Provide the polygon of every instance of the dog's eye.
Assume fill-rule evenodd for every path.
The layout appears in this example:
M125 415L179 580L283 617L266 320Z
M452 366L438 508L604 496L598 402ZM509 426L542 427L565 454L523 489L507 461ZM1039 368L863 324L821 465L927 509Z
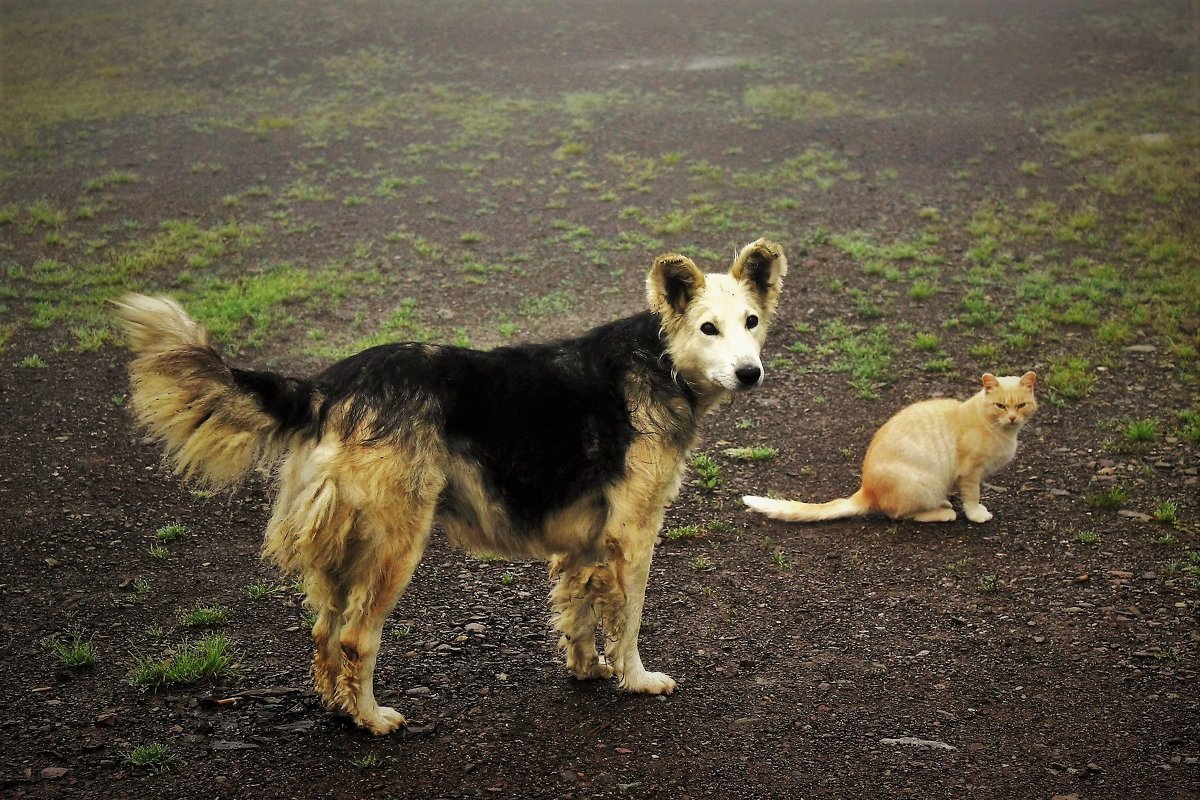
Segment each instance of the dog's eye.
M751 315L747 318L746 325L747 329L752 329L758 326L759 320L756 315Z
M716 326L710 322L705 322L700 329L705 335L712 336L716 336L719 332Z

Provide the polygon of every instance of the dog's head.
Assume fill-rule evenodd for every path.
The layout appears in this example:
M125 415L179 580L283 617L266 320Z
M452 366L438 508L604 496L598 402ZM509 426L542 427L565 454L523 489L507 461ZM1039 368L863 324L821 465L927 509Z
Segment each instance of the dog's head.
M655 260L647 279L647 297L650 308L661 317L669 352L679 373L694 389L703 394L755 387L762 382L763 370L760 354L768 329L776 311L787 264L781 245L762 239L743 247L727 273L702 273L688 257L677 254L664 254Z

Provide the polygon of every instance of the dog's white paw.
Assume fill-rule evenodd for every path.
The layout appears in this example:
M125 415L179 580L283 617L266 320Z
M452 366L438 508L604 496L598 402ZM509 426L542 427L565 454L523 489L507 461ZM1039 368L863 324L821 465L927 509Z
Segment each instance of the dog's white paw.
M361 717L356 720L357 724L369 730L375 735L384 735L392 732L406 724L406 718L392 707L379 706L375 715Z
M982 504L969 507L964 507L964 513L968 520L974 523L984 523L994 518L993 516Z
M675 680L665 673L643 671L636 674L624 676L619 687L626 691L656 695L673 693L677 685Z

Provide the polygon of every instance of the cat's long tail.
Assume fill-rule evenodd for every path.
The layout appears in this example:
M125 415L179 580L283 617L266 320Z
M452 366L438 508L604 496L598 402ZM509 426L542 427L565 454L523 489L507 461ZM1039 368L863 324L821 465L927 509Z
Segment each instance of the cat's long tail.
M807 522L827 520L866 515L873 508L861 488L851 496L823 503L810 503L753 496L743 496L742 501L751 509L776 519Z

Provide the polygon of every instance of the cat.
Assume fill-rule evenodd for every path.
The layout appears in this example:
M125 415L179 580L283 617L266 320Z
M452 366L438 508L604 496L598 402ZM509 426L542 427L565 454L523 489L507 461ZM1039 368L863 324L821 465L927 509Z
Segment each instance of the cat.
M743 502L751 509L777 519L793 521L817 521L864 515L879 510L893 519L907 519L923 522L951 522L957 516L947 497L957 488L967 520L984 524L994 516L980 502L980 481L1007 465L1015 456L1018 432L1038 407L1034 393L1037 376L1031 371L1019 377L997 377L989 373L982 376L982 390L967 400L935 399L910 404L892 417L874 434L863 463L861 488L851 496L824 503L808 503L745 495Z

